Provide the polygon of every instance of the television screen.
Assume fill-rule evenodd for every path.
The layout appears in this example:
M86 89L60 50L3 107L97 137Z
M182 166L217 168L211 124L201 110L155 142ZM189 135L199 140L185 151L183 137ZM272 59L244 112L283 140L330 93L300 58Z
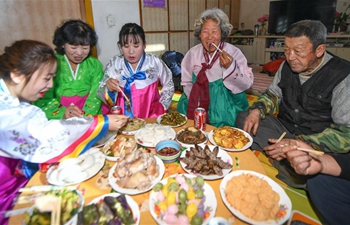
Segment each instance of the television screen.
M275 35L283 34L290 25L295 22L306 19L319 20L326 26L328 33L332 32L337 0L288 0L284 1L270 1L269 18L268 33L271 34L277 34Z

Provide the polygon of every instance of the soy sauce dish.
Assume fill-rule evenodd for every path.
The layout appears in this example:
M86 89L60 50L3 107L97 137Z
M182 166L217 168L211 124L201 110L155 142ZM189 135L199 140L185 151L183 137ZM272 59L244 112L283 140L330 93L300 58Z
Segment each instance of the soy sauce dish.
M181 151L181 145L177 142L173 140L163 140L165 141L161 141L156 145L155 150L156 148L156 156L161 159L164 163L171 163L176 161L180 155Z

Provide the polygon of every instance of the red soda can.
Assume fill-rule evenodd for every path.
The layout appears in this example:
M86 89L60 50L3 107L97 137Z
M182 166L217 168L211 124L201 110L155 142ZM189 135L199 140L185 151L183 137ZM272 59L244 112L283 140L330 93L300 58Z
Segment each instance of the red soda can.
M204 131L206 128L206 120L207 114L204 108L196 108L194 112L194 124L195 128L199 129Z
M113 106L110 110L110 112L108 113L113 114L122 115L122 108L119 106Z

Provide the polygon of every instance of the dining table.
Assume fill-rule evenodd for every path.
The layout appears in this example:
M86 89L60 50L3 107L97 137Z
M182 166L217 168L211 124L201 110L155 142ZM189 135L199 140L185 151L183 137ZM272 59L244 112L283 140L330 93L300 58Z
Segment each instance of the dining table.
M108 193L114 192L108 182L108 174L109 170L116 162L106 160L104 166L96 175L89 179L84 181L77 186L77 189L81 191L84 197L86 205L95 198ZM232 159L233 168L232 171L239 170L251 170L266 175L266 173L261 163L251 150L249 148L242 151L229 151L227 152ZM231 224L246 224L245 222L234 216L225 205L221 198L219 189L222 178L221 179L211 180L205 180L211 186L214 191L217 202L217 207L215 217L220 217L225 219ZM150 213L149 204L150 191L135 195L130 195L138 205L140 210L140 225L157 224ZM163 179L175 174L187 174L180 164L177 160L176 162L165 164L165 171L163 177ZM38 171L29 181L26 186L27 187L45 185L49 185L48 181L47 181L45 172ZM12 225L17 225L22 224L23 218L23 214L10 217L9 224ZM194 121L189 119L184 125L172 128L177 132L185 128L194 126ZM33 203L17 202L14 209L18 209L30 206ZM157 123L157 118L149 118L144 120L148 123ZM207 124L205 132L208 132L216 128ZM22 193L18 199L24 198L27 193ZM212 145L208 139L207 145Z

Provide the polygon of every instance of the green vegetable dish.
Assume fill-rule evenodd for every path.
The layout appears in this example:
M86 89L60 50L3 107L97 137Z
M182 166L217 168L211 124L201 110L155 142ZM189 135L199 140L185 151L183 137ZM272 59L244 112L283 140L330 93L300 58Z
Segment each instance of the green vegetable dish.
M160 124L168 126L177 126L185 124L187 120L186 117L178 112L170 112L168 113L167 113L162 116L161 117Z
M62 190L53 190L44 194L47 195L52 195L57 197L61 197L61 209L60 220L61 224L64 224L77 215L79 211L84 203L83 197L78 194L76 190L60 189ZM40 211L36 206L33 206L32 212L28 212L24 213L24 220L25 224L30 225L50 225L51 217L51 212L44 212L44 210ZM47 208L51 207L48 202Z

